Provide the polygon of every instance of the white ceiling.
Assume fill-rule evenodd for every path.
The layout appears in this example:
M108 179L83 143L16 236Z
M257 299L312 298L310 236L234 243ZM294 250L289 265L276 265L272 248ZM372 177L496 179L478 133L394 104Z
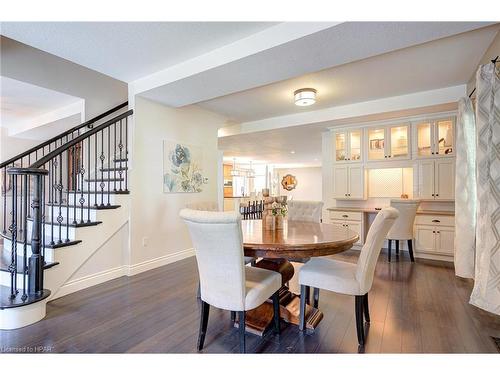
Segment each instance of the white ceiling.
M1 22L0 27L0 34L123 81L128 82L153 73L228 44L277 24L269 22Z
M5 77L0 76L0 126L8 129L9 133L14 133L34 123L41 125L38 120L48 114L78 103L83 99L30 84ZM51 119L55 120L59 119L52 116Z
M335 106L406 94L462 84L468 81L482 56L500 28L495 25L384 54L291 79L199 103L201 107L221 114L236 122L247 122L271 117L315 110ZM317 103L309 107L298 107L293 104L293 91L303 87L312 87L318 90Z

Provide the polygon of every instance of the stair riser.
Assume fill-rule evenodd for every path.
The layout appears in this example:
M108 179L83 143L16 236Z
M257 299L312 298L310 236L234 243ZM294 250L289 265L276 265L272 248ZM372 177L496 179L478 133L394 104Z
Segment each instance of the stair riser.
M97 203L99 206L101 203L108 204L108 194L106 193L103 195L99 193L97 194L91 194L83 193L84 204L82 205L86 206L90 204L91 206ZM82 193L77 193L75 194L71 193L68 198L69 204L74 205L81 206L80 200L82 197ZM115 198L116 194L109 194L109 203L113 205L116 200Z
M96 185L95 181L90 181L87 185L87 181L86 180L83 186L83 191L95 191L107 193L108 189L108 185L110 188L110 192L113 192L116 188L116 190L120 190L120 181L107 181L106 179L103 181L98 180ZM121 182L121 189L125 191L125 180L124 180L122 181ZM101 188L101 182L104 183L104 188ZM78 190L82 189L79 185Z
M54 260L54 253L57 249L46 248L45 251L45 261L48 262L53 262ZM11 253L12 246L12 242L8 239L4 239L4 251ZM17 254L22 256L23 252L23 244L18 243L17 250ZM31 257L32 252L31 250L31 246L28 242L26 250L28 258L30 255Z
M68 239L72 240L76 239L76 229L80 229L73 227L66 227L63 223L61 226L61 232L62 240ZM45 237L48 238L48 237L52 238L52 233L55 240L59 240L59 225L54 223L53 227L49 224L44 224L45 228ZM32 221L28 221L28 238L31 238L32 229L33 223Z
M82 212L84 221L88 221L89 215L90 212L90 221L97 221L97 210L91 208L89 211L87 208L82 209L78 207L76 209L70 206L68 211L65 207L61 207L61 216L65 219L68 217L72 223L74 217L80 223ZM59 215L59 206L54 206L52 211L52 206L47 206L45 214L46 221L52 221L57 222L57 218Z

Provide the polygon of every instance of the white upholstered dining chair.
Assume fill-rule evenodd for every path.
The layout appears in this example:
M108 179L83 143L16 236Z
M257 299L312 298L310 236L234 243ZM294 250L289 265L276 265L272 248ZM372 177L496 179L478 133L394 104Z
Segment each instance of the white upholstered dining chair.
M288 212L287 216L289 220L298 221L302 221L315 222L320 223L322 215L323 202L319 201L306 201L292 200L287 203Z
M414 262L413 245L414 232L413 231L414 222L417 210L420 203L420 200L400 199L391 199L390 206L398 210L399 216L387 235L388 245L388 261L391 262L392 240L395 241L396 254L399 254L399 240L406 240L408 245L408 249L411 261Z
M370 228L364 245L361 250L357 264L326 258L313 258L301 268L299 275L299 282L301 286L300 317L299 330L305 330L306 296L308 296L310 287L314 288L314 304L316 308L319 301L319 288L342 294L355 296L355 312L358 342L361 347L365 344L364 325L364 318L369 323L368 293L372 286L376 264L386 235L398 216L398 210L388 207L379 212Z
M195 250L201 286L201 299L202 303L198 344L197 349L202 351L206 333L210 306L238 313L240 344L240 352L245 352L245 312L257 307L271 297L273 301L275 330L279 335L279 307L278 292L282 285L281 273L254 267L246 267L244 263L241 218L237 212L213 212L184 209L180 213L181 218L186 222Z

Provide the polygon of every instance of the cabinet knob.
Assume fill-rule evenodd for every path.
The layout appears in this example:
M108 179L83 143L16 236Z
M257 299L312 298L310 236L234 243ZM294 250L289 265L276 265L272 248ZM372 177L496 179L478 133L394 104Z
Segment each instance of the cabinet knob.
M435 194L435 196L439 196L439 194Z
M433 155L436 153L432 152L430 153Z
M436 233L436 231L433 231L433 233Z
M439 234L440 232L441 231L437 231L435 232Z
M342 217L347 218L348 216L349 215L344 215L346 214L342 215Z
M431 221L435 223L440 223L440 220L435 219L433 220Z
M433 198L435 195L436 194L432 194Z
M389 155L388 158L391 158L391 155Z
M439 154L439 151L435 153L435 154Z

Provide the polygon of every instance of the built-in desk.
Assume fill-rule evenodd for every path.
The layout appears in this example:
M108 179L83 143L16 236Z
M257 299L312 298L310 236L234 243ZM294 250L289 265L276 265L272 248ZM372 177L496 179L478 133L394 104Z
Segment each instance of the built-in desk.
M418 210L414 225L415 257L452 261L454 253L454 211L434 210ZM379 210L374 208L342 207L337 207L326 208L329 213L328 217L323 219L326 222L346 227L358 233L360 238L355 247L359 249L364 243L369 228ZM406 241L402 241L400 248L407 251L407 246ZM384 247L387 247L387 243L384 243Z

